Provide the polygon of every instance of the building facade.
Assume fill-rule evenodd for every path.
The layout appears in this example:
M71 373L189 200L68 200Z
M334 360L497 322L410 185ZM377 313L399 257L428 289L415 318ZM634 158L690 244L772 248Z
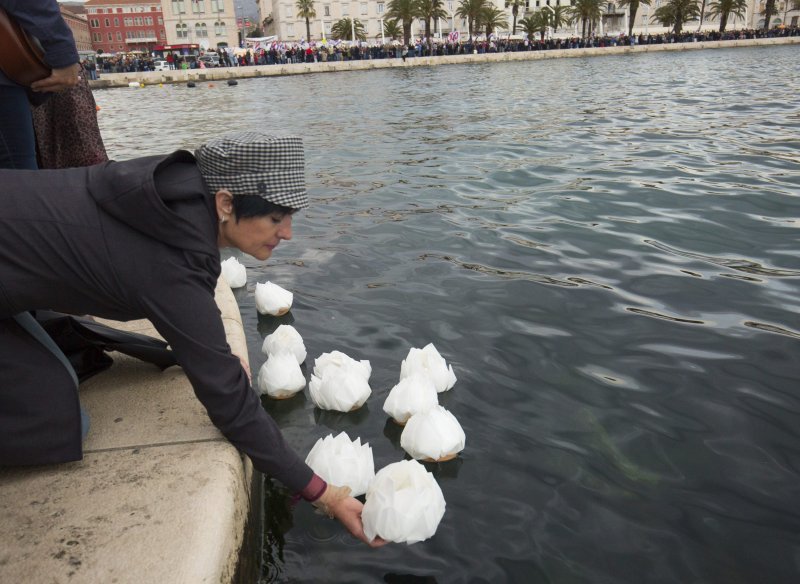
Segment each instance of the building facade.
M364 27L368 42L380 41L384 17L389 8L389 0L315 0L314 5L316 16L310 20L310 40L315 41L330 37L331 27L341 18L358 19ZM281 41L294 42L306 40L306 20L297 16L296 0L259 0L259 9L265 25L264 34L277 36ZM614 35L628 32L628 8L619 6L612 1L603 5L602 16L594 33ZM431 23L431 35L435 38L447 36L450 31L457 30L466 39L467 21L455 15L461 0L443 0L443 7L449 17ZM657 34L670 30L653 21L653 12L668 0L652 0L650 5L640 4L635 19L633 30L634 34ZM726 30L762 27L765 0L749 0L744 18L730 16ZM789 26L797 23L800 10L792 10L792 0L777 0L776 13L772 19L772 26L783 24ZM518 8L517 21L543 8L560 6L569 7L574 3L570 0L528 0ZM495 6L508 14L508 30L497 31L502 38L511 33L513 19L511 8L505 0L490 0ZM547 33L561 37L581 34L580 23L575 23ZM424 20L415 20L412 25L412 37L419 38L425 35ZM718 30L720 22L705 15L702 30ZM684 29L689 31L698 29L701 23L697 20L685 25ZM517 34L522 34L518 23ZM483 31L472 31L477 35Z
M234 0L162 0L164 18L166 33L166 43L171 46L180 45L197 45L201 50L216 49L222 47L238 47L240 29L237 25L237 9Z
M125 53L134 51L149 53L157 46L164 43L167 39L161 3L157 1L135 0L88 0L85 4L92 47L96 51L104 53Z
M93 51L92 41L87 19L85 15L85 9L81 7L66 6L62 4L60 8L62 16L70 28L72 32L78 51L84 52Z

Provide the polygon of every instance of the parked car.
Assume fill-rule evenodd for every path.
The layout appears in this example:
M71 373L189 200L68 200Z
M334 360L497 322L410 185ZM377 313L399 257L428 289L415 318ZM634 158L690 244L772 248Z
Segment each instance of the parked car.
M206 53L198 58L203 61L206 67L216 67L220 66L220 62L219 55L215 53Z
M153 70L156 71L166 71L170 69L169 64L166 60L156 60L154 61Z

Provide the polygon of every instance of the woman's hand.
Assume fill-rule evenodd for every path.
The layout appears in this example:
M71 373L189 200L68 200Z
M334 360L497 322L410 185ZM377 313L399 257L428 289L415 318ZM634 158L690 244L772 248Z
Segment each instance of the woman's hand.
M366 536L364 532L362 518L363 503L349 495L350 487L340 487L329 484L321 497L312 504L331 517L339 520L352 535L373 548L381 547L388 542L378 537L371 541Z
M77 85L80 79L79 74L81 70L79 62L63 68L53 69L50 76L44 79L35 82L31 85L31 89L35 92L55 92L71 88Z

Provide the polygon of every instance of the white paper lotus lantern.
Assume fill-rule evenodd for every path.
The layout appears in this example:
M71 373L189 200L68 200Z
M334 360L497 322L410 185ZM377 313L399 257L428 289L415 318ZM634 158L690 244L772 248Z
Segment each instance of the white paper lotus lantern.
M269 356L266 362L260 368L258 379L258 387L261 393L276 399L286 399L301 391L305 386L305 378L294 354L287 352L279 352Z
M238 288L246 285L247 281L246 267L238 261L235 257L231 257L221 262L221 272L224 279L231 288Z
M307 353L302 337L299 333L293 326L282 324L276 328L274 332L265 337L262 347L262 352L267 355L282 352L289 352L293 354L297 360L298 364L302 364L306 359Z
M324 353L315 359L314 374L319 377L323 377L326 371L331 368L335 369L353 365L359 369L367 382L371 374L371 363L367 360L358 361L339 351L333 351L329 353Z
M334 437L330 435L317 441L310 451L305 461L314 472L327 482L339 486L347 486L351 488L351 496L363 495L374 478L375 474L372 450L368 443L361 444L359 437L352 441L344 431Z
M404 425L412 415L430 409L438 404L438 397L436 388L430 378L423 374L418 373L400 380L398 384L394 386L385 400L383 408L386 413L393 418L396 423Z
M255 296L256 308L260 314L264 315L268 314L278 316L285 314L291 308L293 300L293 294L289 291L268 281L265 283L256 283Z
M453 414L439 404L426 411L414 414L409 419L402 432L400 442L403 449L415 459L431 462L439 462L449 460L456 457L465 447L465 434L460 424Z
M453 371L452 366L448 366L445 360L438 352L433 344L429 343L423 349L411 348L406 358L401 365L400 379L410 376L416 373L421 373L430 377L436 388L437 392L443 392L452 388L456 381L456 377Z
M428 539L434 535L444 514L446 505L441 489L431 473L427 472L423 465L414 460L405 460L388 465L378 472L367 490L365 504L362 511L362 517L365 534L370 541L379 536L387 541L411 544Z
M329 367L323 370L322 377L312 374L309 384L309 392L312 400L320 409L346 412L353 411L361 407L371 395L371 389L368 382L365 378L362 365L358 362L353 361L340 367Z

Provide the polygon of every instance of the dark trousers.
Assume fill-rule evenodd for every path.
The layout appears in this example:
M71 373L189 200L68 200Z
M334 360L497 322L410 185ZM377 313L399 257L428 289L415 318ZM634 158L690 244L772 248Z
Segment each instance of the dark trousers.
M0 86L0 168L23 169L37 169L34 131L31 112L26 90L17 86Z
M82 421L77 392L77 380L56 353L58 347L48 346L45 333L26 312L17 317L0 319L0 436L0 466L57 463L77 460L82 457Z

